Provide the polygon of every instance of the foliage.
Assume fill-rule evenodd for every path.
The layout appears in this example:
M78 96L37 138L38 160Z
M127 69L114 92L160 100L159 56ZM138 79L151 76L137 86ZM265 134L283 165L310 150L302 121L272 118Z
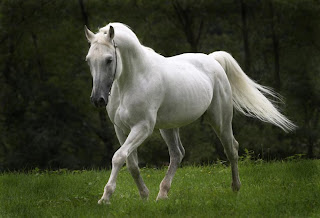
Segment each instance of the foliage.
M320 1L310 0L272 0L268 1L248 0L199 1L187 0L127 0L123 1L77 0L64 1L60 0L3 0L0 4L0 167L0 171L16 169L45 168L63 168L76 169L96 167L108 167L113 153L118 145L112 125L107 119L105 111L96 109L91 106L88 99L91 91L91 81L89 70L84 61L88 46L82 29L85 24L94 31L111 21L119 21L131 26L143 44L166 56L189 52L202 52L209 53L216 50L224 50L230 52L237 59L248 75L261 84L273 87L285 97L285 105L279 105L285 115L292 119L300 128L289 135L272 126L235 114L234 123L234 133L240 144L240 156L246 149L253 150L256 157L267 160L280 159L297 154L306 154L308 158L319 157L319 97L320 45L318 41L320 34ZM200 163L209 163L219 159L225 160L222 146L212 130L202 119L193 124L182 128L181 135L182 141L186 148L185 164ZM168 162L166 146L157 132L139 149L143 165L160 166Z
M190 166L179 169L173 183L168 200L157 202L155 200L161 180L165 173L165 167L159 170L148 168L144 168L140 171L150 191L149 201L141 201L134 182L126 168L121 169L116 191L113 196L111 205L98 205L97 201L100 196L110 171L97 170L77 171L60 170L56 171L41 171L37 170L29 173L6 173L0 174L0 214L5 217L121 217L125 216L136 217L213 217L318 217L320 213L319 209L320 185L320 160L300 160L298 161L274 162L268 163L240 162L240 172L242 184L242 189L236 194L232 192L230 187L231 179L230 168L224 165Z

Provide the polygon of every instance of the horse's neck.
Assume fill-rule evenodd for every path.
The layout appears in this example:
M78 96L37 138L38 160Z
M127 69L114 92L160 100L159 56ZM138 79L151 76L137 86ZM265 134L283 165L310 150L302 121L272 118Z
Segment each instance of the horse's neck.
M120 89L129 82L134 80L134 76L135 77L142 75L145 71L146 66L148 63L148 56L147 56L145 48L139 42L133 41L126 41L126 43L118 44L122 65L122 70L119 78L118 79L118 84Z

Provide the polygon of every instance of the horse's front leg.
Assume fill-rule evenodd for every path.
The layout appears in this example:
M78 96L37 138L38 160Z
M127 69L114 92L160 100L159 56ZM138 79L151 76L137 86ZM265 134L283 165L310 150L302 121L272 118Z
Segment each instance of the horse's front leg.
M152 132L153 131L153 127L147 122L141 122L133 127L132 127L130 132L127 138L124 143L115 153L112 159L112 169L111 174L107 183L104 189L104 192L101 198L98 202L100 204L104 203L109 204L110 202L111 195L112 195L116 187L116 182L117 176L121 167L122 167L124 163L129 156Z
M142 199L148 199L149 193L149 191L142 178L140 174L140 171L138 165L138 160L137 149L135 149L128 157L126 161L126 162L128 169L132 176L138 188L140 195Z
M140 174L140 172L138 164L138 158L137 149L135 149L128 157L126 161L127 167L133 178L138 188L140 195L142 199L147 199L149 195L149 191L144 182ZM121 146L123 145L127 137L119 127L115 126L114 125L116 133L118 139Z

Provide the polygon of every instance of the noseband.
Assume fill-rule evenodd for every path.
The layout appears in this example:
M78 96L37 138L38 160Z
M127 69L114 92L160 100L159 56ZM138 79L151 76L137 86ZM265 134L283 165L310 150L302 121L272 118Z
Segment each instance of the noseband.
M117 46L115 42L113 41L115 40L112 40L115 52L115 69L113 75L112 81L108 94L110 97L112 86L113 85L117 70Z

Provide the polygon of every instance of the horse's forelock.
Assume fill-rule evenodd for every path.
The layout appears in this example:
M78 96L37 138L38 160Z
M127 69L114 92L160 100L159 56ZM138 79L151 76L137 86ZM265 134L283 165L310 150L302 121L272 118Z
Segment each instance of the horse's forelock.
M107 32L103 31L99 31L96 35L95 33L95 36L91 43L92 44L96 43L105 45L110 46L111 46L111 45L107 37Z

